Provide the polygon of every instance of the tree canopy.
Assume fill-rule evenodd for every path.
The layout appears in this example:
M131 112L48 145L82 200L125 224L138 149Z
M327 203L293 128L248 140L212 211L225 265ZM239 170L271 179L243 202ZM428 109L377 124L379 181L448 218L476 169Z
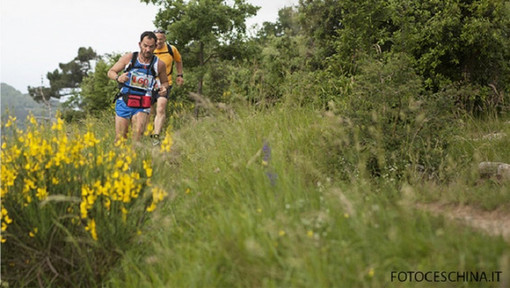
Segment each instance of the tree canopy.
M227 58L233 58L242 54L243 49L242 40L246 31L246 18L255 15L259 8L248 3L244 0L227 1L223 0L192 0L186 2L182 0L141 0L147 4L151 2L162 7L156 16L155 25L168 31L169 39L176 45L187 53L187 66L200 66L197 91L201 94L205 69L205 65L212 59L216 57Z
M317 49L316 57L323 67L332 64L330 56L336 59L335 65L340 64L344 73L354 73L357 61L364 54L374 55L378 53L395 52L403 52L413 56L415 68L425 79L426 86L436 90L453 82L466 81L482 85L492 84L502 89L505 81L510 77L508 62L510 58L510 1L479 0L465 1L450 0L442 1L433 0L411 1L394 0L390 1L372 0L359 1L355 0L321 0L317 1L301 0L300 7L304 28Z
M64 91L65 88L74 89L79 88L82 81L92 67L91 61L97 58L96 52L91 48L80 47L78 50L78 55L71 61L67 63L59 63L59 69L56 69L52 72L48 72L46 76L50 83L50 87L28 87L29 93L37 102L50 99L51 97L58 98L69 95L68 91Z

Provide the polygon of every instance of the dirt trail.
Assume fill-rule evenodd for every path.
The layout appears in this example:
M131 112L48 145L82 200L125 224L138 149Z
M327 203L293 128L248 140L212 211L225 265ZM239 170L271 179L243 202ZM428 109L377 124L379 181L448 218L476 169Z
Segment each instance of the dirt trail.
M481 230L490 235L495 236L501 235L506 241L510 243L510 211L503 211L503 209L499 209L492 211L485 211L468 206L449 205L436 203L421 203L416 206L422 210L427 211L438 216L443 216L448 219L459 222L477 229Z

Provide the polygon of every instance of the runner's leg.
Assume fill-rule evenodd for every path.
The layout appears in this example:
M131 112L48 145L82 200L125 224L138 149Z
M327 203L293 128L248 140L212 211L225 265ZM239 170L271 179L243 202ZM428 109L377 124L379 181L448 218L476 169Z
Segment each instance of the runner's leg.
M122 138L126 138L128 133L129 125L130 120L116 115L115 118L115 127L116 131L115 142L119 141Z
M160 97L157 99L156 108L156 115L154 121L154 130L153 134L158 135L160 134L166 117L165 112L166 114L166 107L168 100L164 97Z
M133 137L133 141L138 142L140 139L145 129L147 120L149 115L149 113L143 112L138 112L132 117Z

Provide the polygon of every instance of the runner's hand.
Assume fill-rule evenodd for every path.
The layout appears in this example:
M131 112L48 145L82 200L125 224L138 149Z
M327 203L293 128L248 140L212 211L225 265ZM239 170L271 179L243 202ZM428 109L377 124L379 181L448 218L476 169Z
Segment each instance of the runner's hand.
M166 96L167 92L167 91L166 87L163 86L159 88L158 94L161 96Z
M177 77L175 80L177 85L180 86L182 86L184 84L184 80L183 77Z
M129 77L127 72L126 72L122 74L118 77L117 81L120 83L124 83L128 81Z

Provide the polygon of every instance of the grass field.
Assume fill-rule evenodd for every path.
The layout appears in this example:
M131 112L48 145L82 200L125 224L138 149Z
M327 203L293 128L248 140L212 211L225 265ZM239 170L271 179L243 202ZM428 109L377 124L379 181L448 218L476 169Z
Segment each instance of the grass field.
M481 179L476 167L480 161L510 162L510 124L503 119L481 120L464 120L461 132L452 135L444 159L438 159L439 169L420 171L411 168L401 173L386 172L375 177L368 169L370 158L361 139L356 140L338 115L282 104L268 109L249 106L224 107L220 110L210 107L198 119L186 114L170 121L176 128L168 127L164 148L152 147L148 136L136 147L113 145L112 116L89 120L81 125L65 127L59 122L50 127L34 123L27 138L13 137L23 132L2 132L2 238L2 285L10 287L56 286L91 287L439 287L508 287L510 283L510 241L489 225L487 230L455 219L455 208L470 208L468 216L483 218L486 212L496 216L487 221L496 225L508 225L510 202L510 182L496 179ZM67 164L63 152L74 157Z
M508 209L510 202L509 183L487 180L480 183L476 168L479 160L510 161L509 125L500 120L466 122L464 127L467 132L450 146L451 151L442 165L449 175L448 182L420 178L410 172L410 181L398 181L390 177L375 179L366 176L362 156L348 181L331 170L331 160L325 150L328 135L338 135L338 123L325 114L303 108L282 107L256 111L240 108L233 114L218 114L187 123L175 132L173 152L162 156L155 163L155 180L165 186L171 195L162 210L157 213L135 247L127 252L118 266L112 271L108 284L112 287L504 287L510 283L510 245L500 236L490 236L479 230L417 208L419 203L438 203L454 205L467 205L486 210ZM459 278L446 279L436 277L437 282L420 279L427 271L462 272L501 272L497 282ZM494 132L507 133L503 138L489 143L475 139ZM416 279L394 278L401 271L416 271ZM342 148L357 153L359 143L352 143Z

